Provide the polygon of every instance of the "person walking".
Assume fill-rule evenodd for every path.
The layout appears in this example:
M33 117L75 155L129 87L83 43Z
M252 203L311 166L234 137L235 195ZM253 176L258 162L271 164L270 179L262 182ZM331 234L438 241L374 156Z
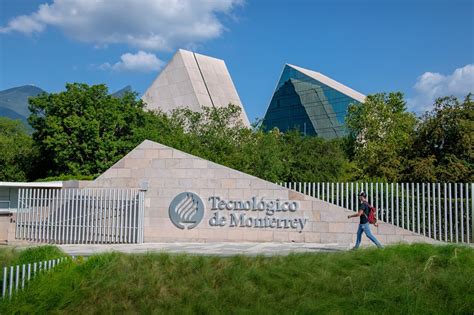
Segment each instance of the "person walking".
M357 249L360 245L361 241L362 233L365 233L368 238L379 248L384 248L380 243L370 231L370 226L368 218L370 211L370 207L367 201L367 196L365 192L361 192L359 195L359 200L361 203L359 207L359 211L357 213L348 216L348 219L355 217L359 217L360 221L357 232L357 236L356 243L353 249ZM376 222L374 225L378 226Z

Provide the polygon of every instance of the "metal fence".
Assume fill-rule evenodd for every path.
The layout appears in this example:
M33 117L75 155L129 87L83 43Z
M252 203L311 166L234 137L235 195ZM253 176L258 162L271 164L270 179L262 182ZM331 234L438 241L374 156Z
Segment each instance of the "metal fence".
M43 273L54 268L62 262L66 261L66 257L56 259L31 263L13 266L5 267L3 268L2 287L2 298L5 298L6 296L11 297L17 290L24 289L30 280L35 278L38 274Z
M18 209L16 221L16 239L38 242L66 244L143 243L144 191L135 189L43 189L25 188L19 190L18 203Z
M473 235L474 225L473 219L474 201L474 183L364 183L356 182L334 183L313 183L291 182L289 183L279 183L280 185L351 210L356 211L359 205L358 194L362 191L367 193L369 203L377 209L377 215L379 220L426 236L441 241L461 243L474 243Z

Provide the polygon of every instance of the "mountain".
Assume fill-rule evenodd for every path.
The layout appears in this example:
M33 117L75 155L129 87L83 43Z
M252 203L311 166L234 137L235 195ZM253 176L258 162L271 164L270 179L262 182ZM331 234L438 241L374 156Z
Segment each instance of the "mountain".
M118 98L122 98L125 94L127 92L131 92L132 90L131 86L129 85L128 85L123 88L111 94L114 97Z
M22 86L8 89L0 91L0 116L7 117L13 119L22 119L25 123L30 113L28 106L28 98L39 94L45 92L44 90L35 86L31 85Z
M28 97L36 96L41 93L46 93L45 91L38 87L31 85L26 85L24 86L16 87L0 91L0 116L7 117L13 119L19 119L25 122L27 126L27 119L30 114L28 107ZM127 85L127 86L113 93L112 96L119 98L123 97L126 92L132 91L131 85Z

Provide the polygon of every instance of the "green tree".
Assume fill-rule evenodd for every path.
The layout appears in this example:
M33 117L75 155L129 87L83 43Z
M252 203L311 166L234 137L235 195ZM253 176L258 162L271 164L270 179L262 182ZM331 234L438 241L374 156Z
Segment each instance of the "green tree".
M459 181L472 182L474 179L474 103L472 100L472 95L468 94L462 103L454 96L440 98L435 101L433 110L428 112L423 115L416 131L414 142L411 152L408 171L406 177L413 176L416 180L423 181L441 181L452 182Z
M4 117L0 117L0 181L24 181L28 180L32 169L32 165L37 157L37 155L33 145L33 141L31 137L27 132L26 128L20 120L12 120Z
M67 175L92 175L102 173L135 146L138 142L135 132L144 122L143 102L137 99L136 94L130 92L119 98L109 95L106 85L99 85L89 86L85 84L66 84L66 91L58 93L42 94L29 100L31 115L28 120L34 130L33 138L40 151L42 159L42 168L46 171L44 175L50 176Z
M406 103L401 92L396 93L381 93L367 96L365 103L353 104L349 106L346 122L349 130L349 137L351 145L352 158L357 165L359 172L356 177L360 179L382 179L390 181L398 181L401 177L402 172L404 168L404 156L406 151L410 148L416 122L416 117L412 114L406 111Z

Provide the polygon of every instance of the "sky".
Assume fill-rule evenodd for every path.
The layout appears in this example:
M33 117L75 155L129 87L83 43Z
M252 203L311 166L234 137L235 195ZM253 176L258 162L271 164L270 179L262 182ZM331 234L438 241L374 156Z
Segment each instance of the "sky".
M322 73L366 95L381 92L401 91L406 95L408 109L418 114L430 109L436 97L450 95L461 97L474 90L474 0L286 0L27 0L0 0L0 90L28 84L37 86L49 92L61 92L69 81L96 84L105 83L112 92L129 85L142 96L178 48L184 48L225 60L249 119L263 118L284 65L288 63Z

